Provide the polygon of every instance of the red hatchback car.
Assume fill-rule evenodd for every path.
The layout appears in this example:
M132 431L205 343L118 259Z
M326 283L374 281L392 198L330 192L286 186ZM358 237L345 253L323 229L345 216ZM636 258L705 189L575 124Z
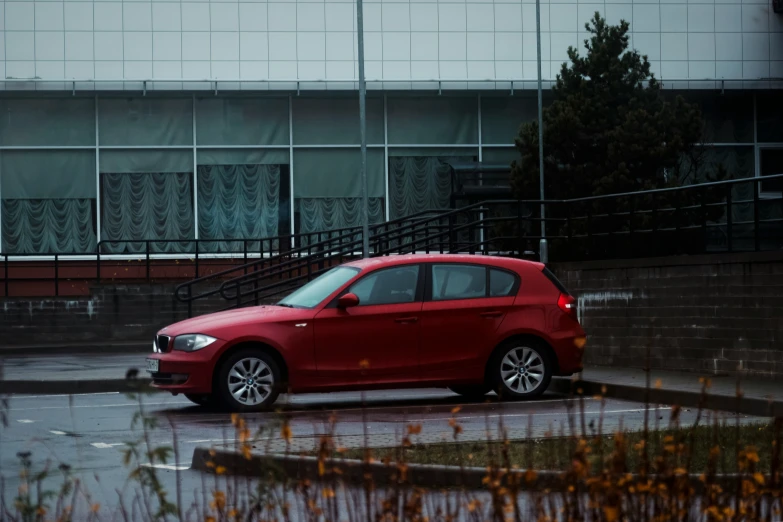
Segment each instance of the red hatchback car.
M335 267L273 305L238 309L189 319L160 330L147 365L155 387L184 395L197 404L215 403L231 410L256 411L271 407L281 391L292 393L414 387L447 387L461 395L477 399L494 389L503 398L519 399L536 397L545 391L553 375L570 375L581 370L586 336L576 316L576 301L543 264L508 258L450 254L393 256L359 260Z

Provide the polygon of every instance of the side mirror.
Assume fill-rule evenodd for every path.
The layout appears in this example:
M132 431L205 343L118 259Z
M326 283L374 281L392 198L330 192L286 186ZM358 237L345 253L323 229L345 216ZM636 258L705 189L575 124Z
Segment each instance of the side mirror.
M352 293L347 293L339 298L337 304L338 308L344 309L357 306L360 302L358 297Z

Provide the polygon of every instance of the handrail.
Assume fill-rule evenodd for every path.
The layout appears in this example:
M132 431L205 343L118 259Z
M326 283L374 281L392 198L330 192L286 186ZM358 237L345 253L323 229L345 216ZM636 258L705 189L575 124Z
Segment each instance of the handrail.
M636 254L658 252L696 253L706 248L708 237L727 252L779 248L779 228L783 220L763 216L764 205L783 206L781 192L760 193L761 183L783 180L783 174L777 174L634 192L617 193L564 200L526 200L502 199L477 202L458 209L428 210L386 222L370 225L372 256L421 251L467 252L497 250L519 252L535 249L531 225L541 221L554 224L547 239L577 248L589 260L624 254L616 237L628 242ZM8 296L9 281L52 281L52 275L33 272L11 274L17 265L27 270L44 257L54 258L55 296L61 281L92 278L84 276L84 267L99 283L103 278L100 264L107 259L147 260L147 280L156 275L152 259L162 260L194 253L173 251L172 245L194 245L197 278L176 286L176 298L191 307L193 300L219 294L225 299L253 295L257 298L269 287L261 283L270 278L285 280L276 289L320 273L337 258L355 256L359 250L361 229L357 226L335 230L293 234L262 238L240 238L117 240L101 240L93 251L80 253L0 253L0 288ZM213 255L234 254L233 266L205 276L200 276L199 261ZM104 252L106 245L141 244L145 251L125 253ZM699 191L701 197L695 199L646 197L687 191ZM741 198L732 197L734 186L752 186L753 195ZM631 198L617 208L582 203ZM62 267L78 256L85 265L77 272ZM193 286L210 281L217 283L207 291L194 295ZM206 243L228 244L231 248L202 252ZM535 209L542 203L555 208L542 219ZM746 208L753 216L732 216L726 209ZM157 245L168 245L165 252L157 252ZM241 244L242 251L231 245ZM212 268L223 268L218 262Z

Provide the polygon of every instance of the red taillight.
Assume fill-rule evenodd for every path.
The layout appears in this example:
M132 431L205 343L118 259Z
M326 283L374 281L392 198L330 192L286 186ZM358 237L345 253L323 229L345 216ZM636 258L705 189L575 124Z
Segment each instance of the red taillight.
M565 294L561 293L558 299L558 306L561 310L572 318L576 321L578 320L577 315L577 300L572 296Z

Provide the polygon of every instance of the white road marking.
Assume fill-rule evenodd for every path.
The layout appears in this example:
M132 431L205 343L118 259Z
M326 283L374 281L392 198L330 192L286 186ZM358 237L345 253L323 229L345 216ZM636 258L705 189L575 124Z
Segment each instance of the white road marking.
M57 435L67 435L67 433L63 431L55 430L50 430L49 429L50 433Z
M28 424L33 423L38 421L27 419L18 419L17 422L19 423Z
M181 471L190 469L190 466L184 465L177 465L159 464L155 464L147 463L142 465L142 467L152 468L159 469L175 471Z
M72 405L36 407L35 410L47 410L68 409L73 408L77 409L90 408L110 408L119 407L138 406L140 403L122 403L118 404L85 405ZM173 405L176 404L185 404L184 401L182 403L160 402L143 403L144 406ZM27 410L30 408L12 408L8 411L18 411Z
M51 394L53 395L15 395L11 398L14 400L33 399L47 398L64 397L68 397L73 394ZM118 395L122 392L97 392L93 393L74 394L80 396L105 395Z
M106 443L99 442L95 443L91 443L91 447L92 446L99 449L104 449L113 447L118 446L122 446L126 444L124 443Z

